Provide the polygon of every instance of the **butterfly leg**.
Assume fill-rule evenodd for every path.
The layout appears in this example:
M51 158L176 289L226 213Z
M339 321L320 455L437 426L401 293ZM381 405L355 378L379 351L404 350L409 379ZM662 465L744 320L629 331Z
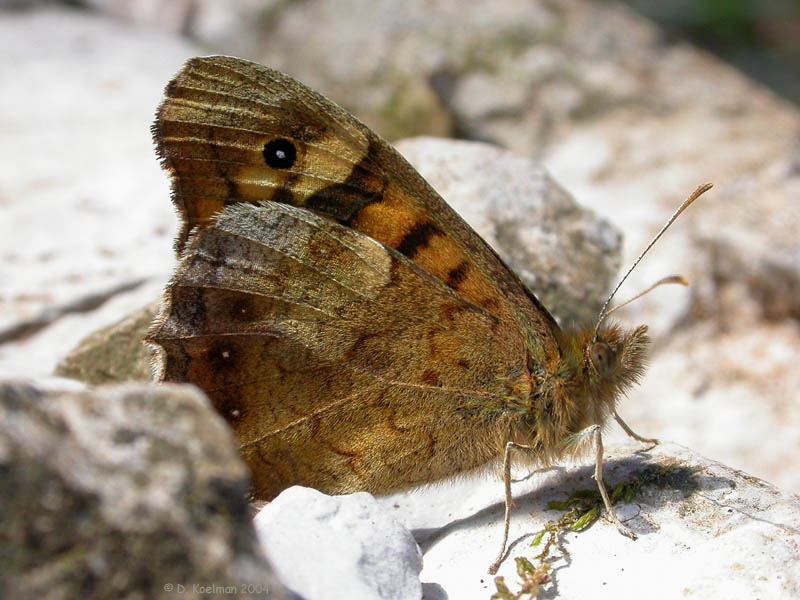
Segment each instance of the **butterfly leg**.
M628 435L634 439L642 443L659 444L659 440L654 438L645 438L639 435L632 430L621 418L615 410L614 412L614 417L617 422Z
M514 505L511 489L511 453L512 449L516 448L520 450L532 450L533 447L524 445L509 441L505 447L503 466L503 475L505 490L505 509L504 534L501 549L496 559L491 565L488 570L489 574L495 574L503 561L505 556L508 539L510 525L511 511Z
M608 516L616 526L619 532L623 535L633 540L637 539L637 535L619 520L611 504L603 479L603 449L601 429L599 425L594 425L589 427L587 432L595 437L596 451L596 461L594 477L596 481L607 512Z

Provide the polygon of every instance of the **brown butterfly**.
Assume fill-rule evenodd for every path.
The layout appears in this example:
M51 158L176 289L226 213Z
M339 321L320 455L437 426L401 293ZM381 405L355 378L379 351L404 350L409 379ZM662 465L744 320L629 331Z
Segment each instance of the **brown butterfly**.
M147 340L159 346L161 380L192 383L202 388L234 430L253 476L253 496L269 500L291 485L304 485L335 494L363 491L385 494L472 470L503 458L506 493L506 539L509 532L511 449L532 463L547 464L575 450L581 440L594 440L597 448L596 477L610 516L625 535L636 536L615 517L602 482L601 426L613 415L636 438L615 412L615 403L642 374L648 340L645 326L626 332L614 325L563 332L549 313L494 252L390 145L344 110L288 76L244 60L220 56L191 59L168 85L153 128L159 155L172 177L173 199L184 221L175 245L182 259L165 293L164 307Z

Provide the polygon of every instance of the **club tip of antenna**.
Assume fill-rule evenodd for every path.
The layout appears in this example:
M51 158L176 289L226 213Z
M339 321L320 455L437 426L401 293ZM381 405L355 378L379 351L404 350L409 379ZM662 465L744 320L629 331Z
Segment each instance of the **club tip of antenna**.
M708 182L698 186L695 190L680 206L637 258L606 300L600 312L594 331L593 339L596 339L601 325L604 319L611 313L607 311L610 302L623 283L649 250L685 209L687 208L698 198L713 187L712 183ZM689 286L689 282L681 276L671 276L653 286L654 287L663 283L679 283L685 286Z
M692 201L709 190L713 188L713 183L709 182L702 184L696 188L696 190L692 193L690 197Z
M657 283L660 284L679 284L689 288L690 282L686 278L681 275L673 275L664 278Z

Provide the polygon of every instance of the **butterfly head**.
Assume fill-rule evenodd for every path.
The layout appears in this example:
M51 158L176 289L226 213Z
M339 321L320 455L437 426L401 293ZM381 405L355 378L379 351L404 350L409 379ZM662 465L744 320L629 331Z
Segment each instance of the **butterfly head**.
M544 380L556 384L544 386L547 390L536 395L527 424L535 427L535 438L546 441L543 447L571 448L578 453L584 447L580 442L589 438L575 436L592 425L604 425L616 410L617 404L641 378L645 372L649 342L646 325L627 330L615 323L605 323L596 332L592 326L565 332L560 340L561 359L555 369ZM531 434L526 432L520 435L521 443L530 443Z
M603 423L608 415L615 410L616 404L643 375L646 367L649 342L646 326L640 326L627 331L617 324L603 324L596 332L588 328L569 336L570 340L567 365L572 365L568 377L575 385L575 398L580 397L572 427L577 430L594 423Z
M585 391L589 394L591 406L596 407L595 414L614 408L615 401L640 379L646 366L646 353L649 342L646 326L640 326L626 333L618 325L604 324L609 315L653 290L660 285L670 283L689 284L682 276L673 275L662 279L629 300L609 310L609 304L622 285L641 260L681 213L699 197L711 188L711 183L700 186L682 203L634 262L606 300L601 310L593 332L585 331L572 338L571 351L578 350L572 357L581 356L578 361L581 365L579 379L585 382Z
M616 397L625 392L641 378L646 366L646 357L649 340L647 333L647 326L640 326L626 333L619 325L611 324L600 329L584 346L584 367L586 376L593 390L603 397Z

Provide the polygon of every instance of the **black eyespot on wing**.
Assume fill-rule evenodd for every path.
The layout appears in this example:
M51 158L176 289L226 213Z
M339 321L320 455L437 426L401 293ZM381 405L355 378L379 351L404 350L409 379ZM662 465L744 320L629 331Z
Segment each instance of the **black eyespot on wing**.
M277 169L287 169L292 167L296 161L297 151L293 143L288 140L283 138L279 138L270 141L264 145L263 155L268 166Z

